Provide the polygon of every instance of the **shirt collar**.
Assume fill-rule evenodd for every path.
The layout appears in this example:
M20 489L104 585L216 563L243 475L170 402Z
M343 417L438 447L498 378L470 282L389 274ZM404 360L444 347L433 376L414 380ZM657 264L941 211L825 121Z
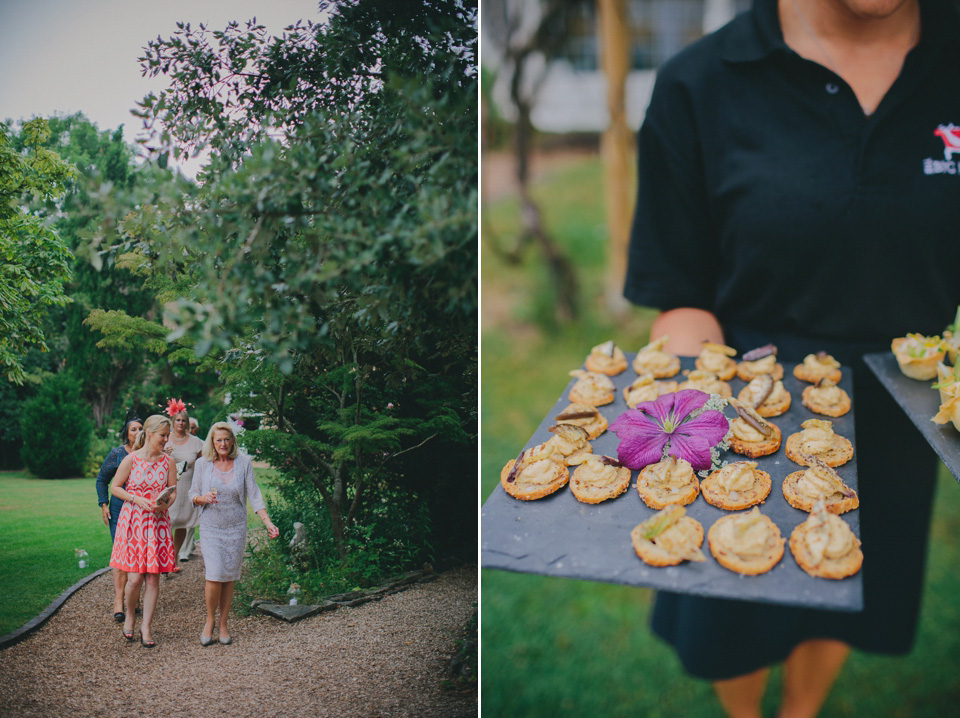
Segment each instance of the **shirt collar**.
M775 52L788 50L783 40L779 20L776 0L755 0L744 21L732 24L723 45L723 59L730 62L749 62L762 59Z
M724 41L722 58L733 63L757 61L777 52L792 52L784 42L779 20L777 0L754 0L745 22L732 23ZM921 18L921 39L919 47L937 54L947 45L955 42L960 35L960 17L947 0L920 0Z

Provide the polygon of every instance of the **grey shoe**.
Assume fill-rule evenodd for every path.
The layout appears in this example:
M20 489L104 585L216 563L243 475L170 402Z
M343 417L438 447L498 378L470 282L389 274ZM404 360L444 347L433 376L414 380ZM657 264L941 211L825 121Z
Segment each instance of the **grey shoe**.
M200 641L201 645L205 647L211 645L214 641L212 637L206 637L200 634Z
M228 645L232 643L232 637L229 637L225 639L223 638L219 638L219 643L223 645Z

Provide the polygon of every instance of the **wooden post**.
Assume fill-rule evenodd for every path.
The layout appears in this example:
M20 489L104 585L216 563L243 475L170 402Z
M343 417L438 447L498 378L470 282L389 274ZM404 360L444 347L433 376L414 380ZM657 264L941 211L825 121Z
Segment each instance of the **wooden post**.
M601 158L604 169L604 186L609 237L606 290L606 305L613 314L623 314L630 305L622 296L626 267L627 249L632 218L634 186L633 173L634 140L626 119L626 80L630 67L630 33L627 15L626 0L596 0L599 22L601 66L606 80L607 105L610 119L609 126L601 136Z

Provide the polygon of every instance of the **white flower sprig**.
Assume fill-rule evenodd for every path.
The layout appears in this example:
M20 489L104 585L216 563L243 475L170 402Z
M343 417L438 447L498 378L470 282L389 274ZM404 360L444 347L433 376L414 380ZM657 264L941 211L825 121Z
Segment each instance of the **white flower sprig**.
M720 459L721 452L725 452L729 447L729 443L733 433L732 428L728 428L727 433L719 443L711 447L711 467L697 472L701 478L705 478L712 472L727 465L728 461ZM690 417L694 417L707 410L715 410L723 413L723 409L730 404L727 399L716 393L712 393L706 403L700 408L692 413Z

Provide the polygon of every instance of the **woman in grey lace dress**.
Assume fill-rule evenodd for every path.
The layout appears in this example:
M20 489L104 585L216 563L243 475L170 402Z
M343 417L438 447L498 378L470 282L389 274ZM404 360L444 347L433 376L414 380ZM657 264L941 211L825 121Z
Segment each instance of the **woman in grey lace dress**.
M202 457L196 461L190 495L193 504L200 507L200 545L205 567L205 584L206 620L200 636L200 643L205 646L212 644L216 612L219 606L219 643L226 645L233 641L227 630L227 619L234 589L234 583L239 578L246 545L247 517L247 501L263 522L271 539L278 537L279 531L268 517L260 490L254 478L252 463L249 457L239 453L233 431L227 423L219 422L212 426L204 443Z

